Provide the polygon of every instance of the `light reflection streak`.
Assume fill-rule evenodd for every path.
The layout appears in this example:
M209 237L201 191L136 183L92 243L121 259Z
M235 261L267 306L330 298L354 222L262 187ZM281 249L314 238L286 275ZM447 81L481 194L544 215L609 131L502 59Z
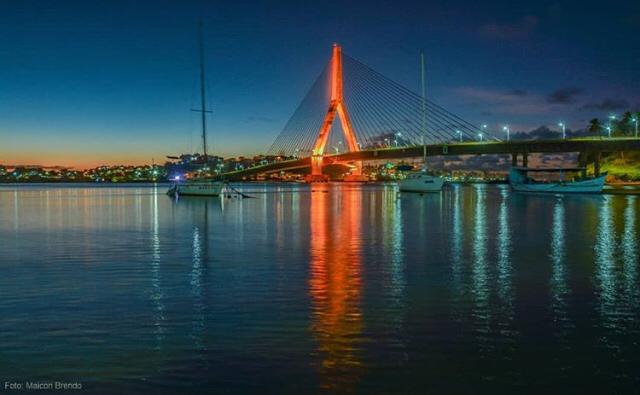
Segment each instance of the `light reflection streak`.
M18 236L19 224L19 204L18 193L17 188L16 188L13 193L14 223L14 230L16 237Z
M461 185L455 185L454 188L453 223L452 248L452 254L453 262L452 266L453 278L453 284L457 294L459 294L461 290L461 278L463 246L462 218L461 195Z
M151 238L151 266L152 272L151 280L152 284L151 293L151 298L154 305L154 322L156 341L157 343L155 348L158 350L162 348L162 342L164 339L165 328L164 327L165 316L164 295L161 285L160 266L161 259L160 250L159 227L158 196L157 186L154 186L151 198L151 219L152 223L151 229L152 233Z
M501 188L501 201L499 209L498 220L498 286L499 294L503 302L509 309L513 308L512 303L511 278L512 274L511 259L510 255L511 251L511 235L508 208L508 199L510 192L509 188Z
M205 306L203 294L203 285L204 263L206 259L205 250L207 241L208 213L208 207L205 203L204 210L204 237L201 236L199 228L195 225L193 229L192 246L192 266L190 276L191 293L194 300L194 316L192 324L192 331L191 336L194 342L195 349L201 351L206 349L203 339L203 335L205 330ZM201 358L204 355L200 354Z
M614 230L612 211L612 198L609 196L604 196L599 211L599 217L595 248L596 267L597 271L596 276L599 283L601 300L604 305L611 305L615 300L615 279L613 271L615 262L615 254L616 236Z
M327 185L316 185L310 197L310 254L311 260L309 290L313 306L312 329L313 335L317 342L317 355L320 359L319 370L321 385L324 390L347 392L353 391L361 375L362 364L358 342L362 332L362 315L360 307L361 289L361 216L362 204L360 191L342 191L335 196L337 201L332 201L333 194L324 192L329 190Z
M599 211L598 225L594 249L596 265L596 278L598 290L598 300L599 304L598 309L601 316L601 324L606 333L600 337L601 340L608 349L616 353L620 351L620 346L614 343L611 336L618 328L619 322L619 307L617 303L616 289L615 266L616 259L615 254L615 249L617 241L614 226L614 222L612 212L612 206L613 200L610 195L603 196Z
M636 196L629 195L626 199L626 207L624 213L624 233L622 237L622 245L623 253L625 286L627 297L629 301L635 301L636 306L638 302L638 264L640 263L638 255L638 236L636 226Z
M386 189L382 191L382 198L384 210L382 212L382 224L384 251L391 254L390 259L384 259L390 263L389 269L385 269L385 274L389 274L389 282L385 281L390 297L390 304L384 309L389 311L388 320L388 324L392 326L392 330L397 333L401 332L403 327L405 303L405 289L406 285L405 272L404 239L402 215L402 208L401 200L397 199L397 193L392 190ZM404 345L400 338L393 346L400 347L404 351ZM420 217L420 223L430 220L427 217ZM421 199L421 207L424 207L425 201Z
M551 236L551 252L550 256L552 265L552 272L550 281L551 299L551 307L553 311L555 321L567 324L568 319L567 312L566 298L568 294L566 267L565 259L566 255L565 214L564 197L560 195L556 197L553 213ZM556 329L562 331L564 327L556 327ZM564 332L559 334L564 339Z
M472 315L487 325L480 330L482 332L488 332L489 310L489 293L487 277L487 264L486 260L487 246L486 219L486 191L484 185L475 185L475 207L474 230L473 251L474 263L472 273L473 278L472 283L472 291L475 303Z

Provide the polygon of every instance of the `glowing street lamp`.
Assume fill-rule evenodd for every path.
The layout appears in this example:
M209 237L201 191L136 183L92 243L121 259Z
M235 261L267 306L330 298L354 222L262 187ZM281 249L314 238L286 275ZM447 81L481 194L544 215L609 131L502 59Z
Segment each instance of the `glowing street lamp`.
M558 122L558 126L562 128L562 139L566 139L566 135L565 130L566 126L564 122L560 122L559 124Z
M459 137L459 141L461 142L463 141L462 132L460 130L456 130L456 134L457 133Z
M635 136L637 139L638 135L638 121L639 121L637 116L635 116L630 120L634 123L635 127Z
M389 138L386 138L384 139L387 147L389 147Z
M480 133L478 134L480 142L484 141L483 140L483 133Z
M609 136L610 137L611 137L612 127L613 127L612 122L616 120L616 116L612 114L613 115L609 115L609 124L607 128Z
M505 131L507 135L507 141L510 141L510 130L508 125L505 125L503 128L504 132Z
M398 132L394 135L396 135L396 141L395 139L396 145L397 148L398 144L399 138L403 135L399 132Z

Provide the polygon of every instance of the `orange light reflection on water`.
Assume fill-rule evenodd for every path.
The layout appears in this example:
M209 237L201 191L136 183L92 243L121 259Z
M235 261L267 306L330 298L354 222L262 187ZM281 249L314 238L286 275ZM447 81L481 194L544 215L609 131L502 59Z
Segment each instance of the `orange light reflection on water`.
M362 373L363 369L358 342L362 334L361 291L361 238L362 199L360 190L343 190L338 193L331 193L329 185L314 185L310 203L310 228L311 235L310 246L311 266L309 284L309 290L313 306L312 331L317 344L317 355L320 359L319 374L322 388L343 391L352 390Z

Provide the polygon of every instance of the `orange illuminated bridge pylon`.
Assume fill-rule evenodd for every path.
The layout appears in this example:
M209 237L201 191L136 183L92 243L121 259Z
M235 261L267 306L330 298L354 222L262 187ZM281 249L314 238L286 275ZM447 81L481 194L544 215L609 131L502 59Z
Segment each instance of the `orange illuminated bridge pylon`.
M342 55L342 51L340 45L334 44L333 49L331 63L331 75L330 79L331 89L331 96L328 110L320 130L312 152L311 163L311 175L308 181L323 181L327 179L322 173L325 148L331 131L331 127L337 115L339 117L347 146L350 152L358 152L359 148L347 108L344 101L343 90ZM355 162L350 175L345 177L345 181L363 181L367 178L362 176L362 162Z

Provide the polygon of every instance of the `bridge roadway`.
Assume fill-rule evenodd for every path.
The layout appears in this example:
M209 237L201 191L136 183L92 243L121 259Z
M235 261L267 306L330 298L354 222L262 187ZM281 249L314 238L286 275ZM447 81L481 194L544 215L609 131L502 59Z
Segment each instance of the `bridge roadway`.
M526 167L528 153L559 153L578 152L586 155L581 155L581 165L585 167L588 154L596 166L596 173L599 173L599 160L601 153L628 151L640 151L640 138L576 138L578 139L555 140L537 140L501 142L496 141L486 142L469 142L426 145L427 156L446 156L469 155L498 154L512 154L512 163L516 166L518 155L522 155L522 164ZM329 155L324 156L325 164L344 162L396 159L422 157L423 153L423 145L416 146L394 147ZM310 158L307 157L268 164L223 174L224 179L235 180L256 174L271 173L284 170L302 169L310 167Z

